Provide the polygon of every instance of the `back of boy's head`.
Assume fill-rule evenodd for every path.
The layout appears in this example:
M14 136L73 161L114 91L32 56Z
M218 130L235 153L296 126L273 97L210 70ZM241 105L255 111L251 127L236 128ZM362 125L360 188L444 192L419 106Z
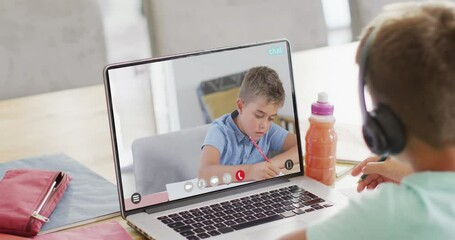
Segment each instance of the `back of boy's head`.
M247 104L256 100L260 97L264 97L267 103L276 105L280 107L284 104L285 97L285 93L283 88L282 83L277 73L272 69L265 66L258 66L250 69L246 74L241 85L240 90L239 97Z
M424 3L404 3L389 5L384 10L362 33L358 56L368 36L375 29L379 28L374 41L368 52L368 64L366 70L366 83L371 94L376 103L381 103L389 106L402 122L407 133L436 148L455 145L455 4L447 2L428 2Z

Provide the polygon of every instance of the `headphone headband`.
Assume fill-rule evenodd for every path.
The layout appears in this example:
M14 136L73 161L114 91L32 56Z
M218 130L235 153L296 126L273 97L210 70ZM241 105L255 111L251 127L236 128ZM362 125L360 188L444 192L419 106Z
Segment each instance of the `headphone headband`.
M364 45L361 49L359 63L359 88L360 104L362 115L363 120L365 123L367 116L367 112L365 97L366 76L367 64L370 49L375 40L380 28L381 27L376 27L372 29L372 30L368 36L368 37L364 43Z
M374 42L379 31L380 27L375 27L368 36L360 52L359 67L359 90L360 104L363 120L363 126L362 130L364 139L371 151L379 155L388 154L396 154L402 151L405 145L406 138L405 137L404 127L399 119L389 107L382 103L379 103L378 105L373 111L369 112L366 107L365 97L366 75L369 52Z

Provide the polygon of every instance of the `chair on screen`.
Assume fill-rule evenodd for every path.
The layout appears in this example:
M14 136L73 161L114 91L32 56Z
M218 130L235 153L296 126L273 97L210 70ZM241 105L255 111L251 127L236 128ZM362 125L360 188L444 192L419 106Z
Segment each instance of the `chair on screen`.
M240 86L247 71L242 72L204 81L199 84L197 91L198 98L204 118L206 123L211 123L215 119L227 113L229 113L235 110L236 106L235 102L239 94Z
M321 1L317 0L219 0L215 1L199 0L186 1L172 0L144 0L144 11L148 20L151 43L152 55L159 56L235 45L275 39L287 38L291 43L291 51L299 51L304 49L327 46L327 31Z
M17 0L13 1L0 1L0 8L0 48L0 99L19 97L47 92L98 84L102 84L102 69L107 64L106 53L100 9L97 0L62 1L50 0Z
M135 140L132 145L133 160L133 164L136 186L136 191L142 194L148 194L166 191L165 185L169 183L173 183L197 178L200 164L200 157L202 145L209 127L209 125L205 125L166 134L147 137Z

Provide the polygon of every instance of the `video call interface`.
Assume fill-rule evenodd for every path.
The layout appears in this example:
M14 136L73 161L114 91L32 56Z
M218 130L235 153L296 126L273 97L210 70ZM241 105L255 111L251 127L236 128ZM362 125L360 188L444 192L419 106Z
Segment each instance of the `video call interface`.
M157 60L146 61L108 69L108 78L116 154L118 161L125 211L191 197L285 175L300 172L294 112L289 52L286 40L268 43L224 50L218 50ZM285 99L283 104L274 108L266 104L256 104L254 99L248 103L252 119L246 124L234 119L247 114L245 110L237 111L240 87L248 71L257 67L266 67L277 73L284 89ZM215 122L224 123L228 129L223 135L214 135L215 141L231 145L224 147L222 151L207 163L207 157L202 154L208 134L212 134ZM273 169L262 176L252 169L263 169L259 165ZM238 152L236 159L221 159L230 151ZM255 136L247 134L250 127L254 133L262 130ZM237 145L228 141L222 138L239 140ZM213 149L219 150L209 144Z

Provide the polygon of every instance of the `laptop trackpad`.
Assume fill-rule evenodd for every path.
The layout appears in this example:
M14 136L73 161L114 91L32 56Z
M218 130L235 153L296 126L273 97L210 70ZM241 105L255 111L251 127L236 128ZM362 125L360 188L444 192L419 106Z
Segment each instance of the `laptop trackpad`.
M287 223L281 223L281 225L272 227L262 228L257 228L257 230L249 233L248 232L247 237L250 239L276 239L285 235L291 232L304 228L307 224L307 223L301 220L296 220L295 218L295 221L291 221Z

